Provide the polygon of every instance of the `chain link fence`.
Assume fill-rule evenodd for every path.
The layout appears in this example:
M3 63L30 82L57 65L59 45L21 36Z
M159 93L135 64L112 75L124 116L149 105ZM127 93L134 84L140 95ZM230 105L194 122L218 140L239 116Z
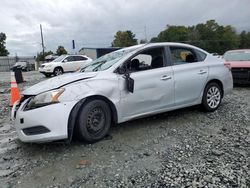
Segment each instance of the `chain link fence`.
M4 57L0 57L0 72L5 72L10 71L10 69L16 62L21 61L25 61L29 63L30 69L31 70L35 70L35 57L33 56L17 56L19 57L11 56L2 56Z

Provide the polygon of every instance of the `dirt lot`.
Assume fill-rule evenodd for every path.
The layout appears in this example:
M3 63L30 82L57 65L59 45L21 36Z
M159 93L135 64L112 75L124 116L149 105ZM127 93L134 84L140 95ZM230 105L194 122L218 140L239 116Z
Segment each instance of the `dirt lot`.
M234 88L233 94L224 99L221 107L215 113L205 113L200 111L198 107L187 108L113 126L108 136L103 140L92 145L76 142L69 144L62 143L36 144L23 144L17 138L13 124L10 120L9 95L9 85L10 73L0 73L0 183L0 187L119 187L238 187L250 187L250 87L238 87ZM18 85L22 89L46 78L36 72L29 72L24 74L26 83Z

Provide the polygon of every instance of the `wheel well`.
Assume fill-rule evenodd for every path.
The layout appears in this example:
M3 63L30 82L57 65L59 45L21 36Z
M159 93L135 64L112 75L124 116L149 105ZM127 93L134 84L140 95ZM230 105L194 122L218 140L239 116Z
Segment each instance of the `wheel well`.
M224 90L223 85L221 81L217 79L212 79L214 80L210 80L207 84L208 85L210 83L216 83L220 86L222 93L222 98L224 95Z
M60 66L56 66L58 67L55 67L53 71L55 71L56 68L59 68L64 72L63 68Z
M114 104L107 98L103 96L97 95L93 95L95 96L90 96L86 98L79 101L73 108L70 113L68 121L68 141L70 142L72 139L73 135L75 131L75 129L74 128L77 122L77 117L78 119L79 112L83 105L92 100L98 99L101 100L105 101L109 106L111 111L112 117L111 116L113 124L118 122L118 117L116 108Z
M117 123L118 119L117 112L115 105L107 98L103 96L99 95L95 95L93 96L87 97L85 101L85 102L89 102L89 101L97 99L105 101L109 106L112 114L112 119L113 123Z

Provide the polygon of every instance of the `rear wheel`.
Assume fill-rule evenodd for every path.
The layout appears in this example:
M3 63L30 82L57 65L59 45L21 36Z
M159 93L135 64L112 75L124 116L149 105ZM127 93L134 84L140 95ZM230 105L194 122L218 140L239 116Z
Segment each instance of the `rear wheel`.
M80 111L78 118L77 132L78 136L81 140L84 140L91 143L95 142L105 137L109 130L111 123L111 112L109 107L107 103L101 100L92 100L83 106L83 107Z
M212 83L214 82L210 83L206 86L206 87L203 94L202 103L203 108L207 111L213 112L214 111L218 108L221 103L222 97L222 90L220 86L216 83Z
M63 69L60 67L56 67L54 70L53 74L56 76L63 74Z

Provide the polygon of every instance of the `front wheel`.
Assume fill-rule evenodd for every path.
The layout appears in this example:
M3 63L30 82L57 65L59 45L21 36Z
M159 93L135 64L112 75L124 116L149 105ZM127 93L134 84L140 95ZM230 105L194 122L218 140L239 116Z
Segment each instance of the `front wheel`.
M50 76L51 78L51 74L49 73L44 73L45 77L49 78Z
M105 137L108 132L110 128L111 122L111 112L109 107L107 103L101 100L92 100L83 106L79 113L78 119L77 132L78 137L82 140L84 140L90 143L93 143Z
M222 90L220 86L216 83L209 83L206 87L203 94L202 103L203 108L207 111L212 112L216 110L219 106L221 104L222 96Z
M59 67L56 67L54 70L53 74L56 76L58 76L62 74L63 74L63 69Z

